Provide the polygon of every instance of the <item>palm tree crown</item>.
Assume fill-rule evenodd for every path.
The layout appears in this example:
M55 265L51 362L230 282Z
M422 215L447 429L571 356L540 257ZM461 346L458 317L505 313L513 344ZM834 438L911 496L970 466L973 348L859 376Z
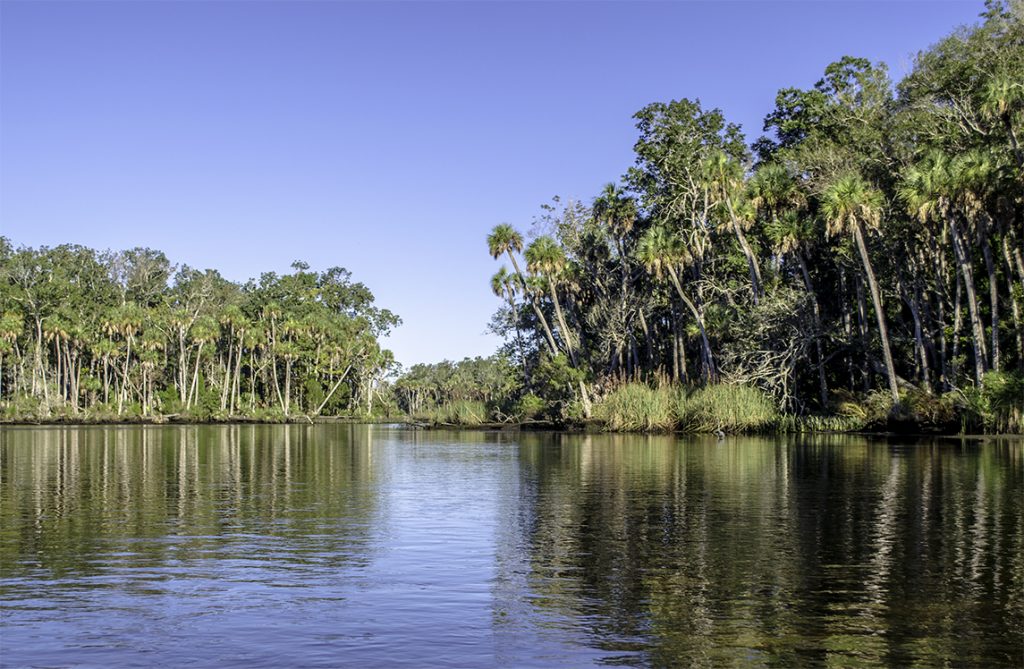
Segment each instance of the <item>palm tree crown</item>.
M876 229L880 226L883 201L882 193L874 188L858 174L851 173L838 177L826 190L821 197L821 211L826 220L826 231L829 236L851 232L858 222L870 229Z
M522 235L518 232L509 224L498 224L492 231L487 239L490 255L496 259L502 254L513 251L517 252L522 250L523 246L523 240Z

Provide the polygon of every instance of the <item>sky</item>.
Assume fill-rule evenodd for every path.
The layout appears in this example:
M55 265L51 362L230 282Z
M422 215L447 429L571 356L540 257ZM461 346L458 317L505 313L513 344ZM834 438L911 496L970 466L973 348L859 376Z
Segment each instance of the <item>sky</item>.
M525 232L553 196L590 202L606 182L618 180L631 164L636 133L632 114L651 102L693 97L720 109L755 141L780 87L812 87L829 63L849 54L887 63L895 80L910 70L914 54L979 15L983 2L397 2L32 1L0 0L0 233L18 247L77 243L99 249L156 248L176 263L214 269L239 282L267 271L286 272L296 259L318 270L343 265L405 322L385 342L403 365L491 354L501 342L485 330L500 301L490 293L489 278L501 265L487 254L486 237L493 225L508 222Z

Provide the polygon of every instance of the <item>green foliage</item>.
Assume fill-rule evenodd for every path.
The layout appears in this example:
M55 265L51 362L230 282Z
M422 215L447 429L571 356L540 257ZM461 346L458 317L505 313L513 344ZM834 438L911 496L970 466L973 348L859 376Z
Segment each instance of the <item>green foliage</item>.
M7 420L80 419L157 419L169 415L196 420L221 420L275 408L287 416L341 409L371 411L383 380L394 364L390 352L381 349L377 340L400 321L393 313L373 306L373 294L362 284L352 282L346 269L335 267L319 274L298 261L292 274L267 273L243 285L228 282L215 271L173 266L162 252L144 248L102 253L77 245L14 249L3 239L0 267L0 405Z
M756 164L738 126L694 98L652 103L635 113L637 140L623 187L607 184L589 206L579 202L547 204L527 238L506 223L493 228L487 251L513 265L496 275L491 288L503 303L492 330L508 339L522 369L521 390L545 399L549 418L572 422L588 414L588 387L604 397L593 413L618 429L658 429L666 420L646 383L670 378L675 385L710 384L706 394L723 393L722 406L696 393L680 402L682 427L689 429L766 429L775 406L802 417L775 420L780 429L812 429L987 430L1020 429L1019 409L999 374L1024 372L1024 271L1020 257L1024 226L1024 22L1018 5L993 0L977 25L959 29L917 56L912 71L894 87L886 65L847 55L823 67L822 77L810 89L783 88L764 124L768 135L755 142ZM717 386L759 388L770 395L766 403Z
M536 395L531 393L527 393L520 398L516 404L515 409L515 416L522 421L530 421L542 419L549 409L548 402Z
M984 384L981 389L973 388L948 394L947 399L956 405L962 422L962 428L964 432L1024 433L1024 375L1020 374L989 372L984 376Z
M577 412L572 406L577 399L579 383L583 380L583 372L573 367L566 356L560 354L555 356L543 356L534 370L531 380L533 387L537 389L538 394L548 401L549 408L546 417L551 420L571 420Z
M487 358L467 358L459 362L443 361L432 365L424 364L415 365L395 381L392 388L397 409L409 415L426 415L436 409L457 404L464 401L475 402L506 409L511 406L518 386L516 371L507 357L497 355Z

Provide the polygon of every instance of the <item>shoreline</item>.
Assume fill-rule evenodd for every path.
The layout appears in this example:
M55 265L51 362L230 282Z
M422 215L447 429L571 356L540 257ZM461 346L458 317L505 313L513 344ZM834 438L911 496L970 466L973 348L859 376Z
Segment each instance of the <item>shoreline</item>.
M658 430L645 431L629 430L604 430L599 422L580 424L561 424L549 421L534 421L522 423L485 423L476 425L426 422L407 417L379 418L293 416L287 419L275 420L241 417L218 420L179 419L162 417L109 420L110 419L74 420L65 417L41 420L0 420L0 428L67 427L137 427L263 425L326 425L337 424L366 425L398 425L411 430L438 431L523 432L559 432L569 434L595 434L647 436L656 435L668 436L715 435L713 431ZM995 438L1024 440L1024 435L1011 433L967 433L947 431L903 430L770 430L722 433L722 438L740 436L776 436L797 434L862 436L866 437L943 438L963 438L978 439Z

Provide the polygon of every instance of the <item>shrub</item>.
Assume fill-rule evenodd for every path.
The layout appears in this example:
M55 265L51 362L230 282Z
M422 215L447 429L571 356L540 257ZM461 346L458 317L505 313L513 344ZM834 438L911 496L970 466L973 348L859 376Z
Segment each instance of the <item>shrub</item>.
M548 409L548 405L546 401L535 394L530 393L523 396L516 405L516 414L519 420L537 420L542 418Z

